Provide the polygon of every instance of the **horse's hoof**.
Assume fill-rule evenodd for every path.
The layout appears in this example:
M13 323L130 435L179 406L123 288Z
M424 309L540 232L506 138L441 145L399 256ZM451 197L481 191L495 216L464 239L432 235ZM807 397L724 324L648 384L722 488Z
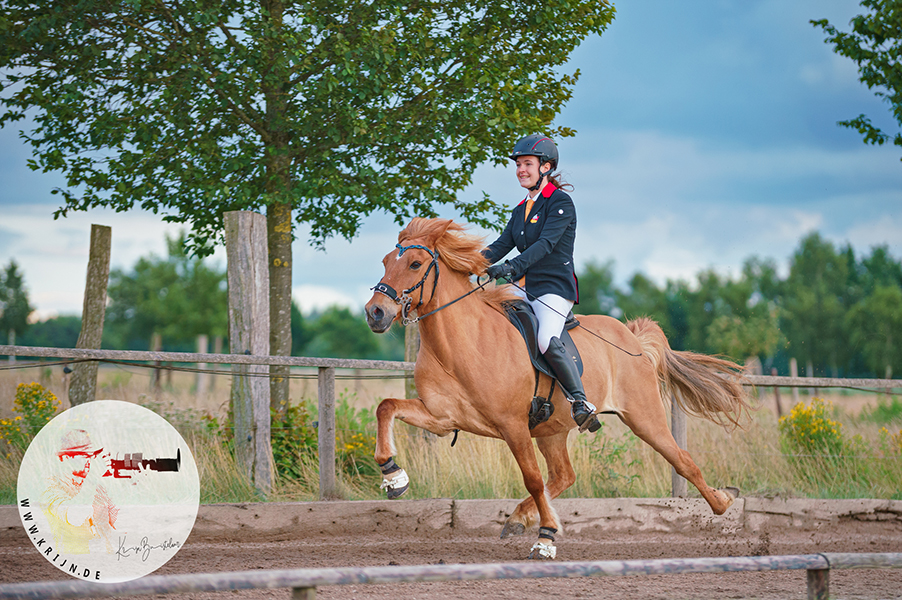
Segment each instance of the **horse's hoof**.
M390 479L385 478L379 488L386 491L387 497L390 500L396 499L404 494L409 488L409 478L405 471L402 469Z
M527 559L536 560L553 560L556 556L556 547L549 543L545 543L540 540L535 543Z
M517 522L511 522L509 521L505 523L501 533L501 540L511 536L521 536L525 534L526 528L524 524Z
M725 487L720 489L731 496L734 500L740 496L740 489L736 487Z

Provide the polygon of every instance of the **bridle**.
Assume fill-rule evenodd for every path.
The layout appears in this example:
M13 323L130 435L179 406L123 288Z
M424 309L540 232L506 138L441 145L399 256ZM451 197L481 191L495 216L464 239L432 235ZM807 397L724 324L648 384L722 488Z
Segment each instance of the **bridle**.
M386 296L401 306L402 325L406 326L416 323L421 317L410 319L408 316L411 310L412 299L409 294L423 287L431 271L435 267L435 273L430 300L431 301L434 297L439 275L438 255L436 251L422 245L401 246L398 242L398 259L402 256L404 252L410 249L421 249L429 253L432 259L423 276L417 284L402 291L400 297L392 287L382 281L371 289ZM423 304L425 288L421 290L419 302L413 310L419 309Z
M412 287L402 291L400 297L392 287L382 281L371 289L386 296L401 307L401 321L403 326L411 325L453 304L475 292L484 288L492 280L489 279L461 296L425 314L412 318L408 316L411 310L417 310L424 304L423 299L425 289L421 289L419 303L411 309L412 299L409 294L423 287L434 266L435 274L430 299L430 303L434 297L439 275L438 255L436 251L421 245L401 246L399 242L396 246L399 251L398 255L399 259L407 249L421 249L429 253L432 259L423 276L417 284Z

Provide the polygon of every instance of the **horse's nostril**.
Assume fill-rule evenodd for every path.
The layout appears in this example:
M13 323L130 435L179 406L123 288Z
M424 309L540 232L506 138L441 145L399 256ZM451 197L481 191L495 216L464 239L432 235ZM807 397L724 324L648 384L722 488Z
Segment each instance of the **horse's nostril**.
M379 306L372 308L371 315L374 321L381 321L384 316L384 312Z

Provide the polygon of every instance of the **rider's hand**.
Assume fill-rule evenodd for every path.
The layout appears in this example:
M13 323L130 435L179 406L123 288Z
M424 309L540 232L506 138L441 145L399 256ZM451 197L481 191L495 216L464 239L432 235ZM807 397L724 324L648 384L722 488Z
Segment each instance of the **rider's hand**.
M506 278L504 279L513 280L513 269L509 262L505 261L504 263L489 266L486 270L486 275L493 279Z

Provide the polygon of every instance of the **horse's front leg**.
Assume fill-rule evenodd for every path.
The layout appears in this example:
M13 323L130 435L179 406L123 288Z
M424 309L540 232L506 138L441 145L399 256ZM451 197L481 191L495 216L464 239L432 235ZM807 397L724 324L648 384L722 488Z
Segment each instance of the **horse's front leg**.
M575 474L567 448L567 441L569 430L565 430L551 436L536 438L537 446L544 457L548 468L548 478L546 484L546 490L548 495L552 500L575 483ZM536 504L532 496L528 496L517 507L505 523L501 535L502 539L512 535L525 535L526 530L537 523L539 517Z
M556 549L553 543L555 534L562 528L559 519L551 504L542 476L535 453L529 431L524 424L522 430L518 429L512 432L505 432L504 438L513 454L523 475L524 483L538 510L539 516L539 539L532 548L528 558L533 559L553 559L556 555Z
M443 427L419 399L401 399L389 398L382 401L376 409L377 425L377 437L374 457L380 468L384 478L380 488L386 491L388 499L395 499L404 494L409 488L409 478L406 472L392 460L396 451L394 443L393 426L396 418L416 427L422 428L439 435L447 435L447 428Z

